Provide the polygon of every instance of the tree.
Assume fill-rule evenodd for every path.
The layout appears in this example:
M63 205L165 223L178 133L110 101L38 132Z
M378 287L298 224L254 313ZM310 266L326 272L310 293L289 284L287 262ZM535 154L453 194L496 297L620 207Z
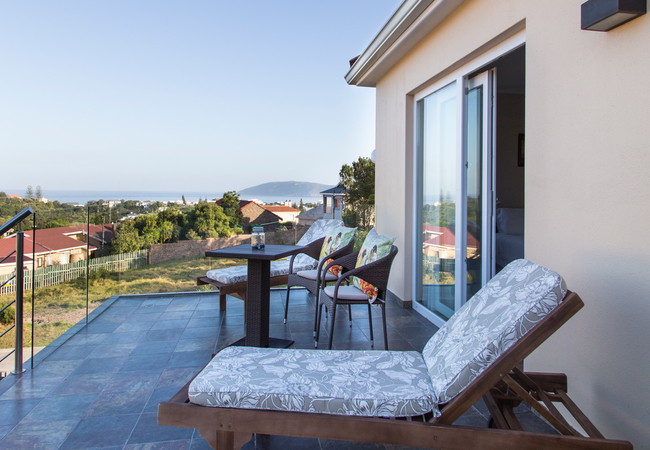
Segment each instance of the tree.
M184 205L188 204L186 202L186 200L183 194L182 197L182 201L183 205Z
M239 194L235 191L229 191L224 193L223 197L221 200L221 207L224 213L228 218L230 228L234 228L238 225L242 226L243 222L243 216L239 206Z
M375 165L370 158L364 157L360 157L357 161L353 162L351 167L346 164L341 168L340 175L341 186L346 190L346 195L348 203L357 205L359 204L374 205L375 181Z
M205 202L196 206L193 211L190 219L193 223L192 229L201 236L206 237L228 237L231 233L228 217L224 213L222 208L215 203L209 203Z
M26 198L34 199L34 194L33 189L31 185L28 185L26 192Z
M305 211L305 209L302 198L300 200L299 209L301 213L304 213Z
M37 185L36 190L36 194L35 194L37 199L41 199L43 197L41 185Z
M134 252L144 247L145 241L143 237L139 236L134 220L128 219L117 226L115 237L111 240L111 253L116 254L121 253Z
M346 202L349 208L344 215L344 219L348 225L353 226L360 225L366 227L373 221L374 211L375 175L375 165L370 158L360 157L350 165L344 164L339 172L340 181L339 185L345 189L345 196Z

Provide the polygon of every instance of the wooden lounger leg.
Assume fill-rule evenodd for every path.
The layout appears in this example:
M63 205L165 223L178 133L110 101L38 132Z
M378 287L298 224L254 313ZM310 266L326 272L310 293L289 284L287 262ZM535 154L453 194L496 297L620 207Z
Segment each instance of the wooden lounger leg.
M221 294L220 292L220 302L219 307L220 311L224 311L226 310L227 300L227 295L225 294Z
M253 434L247 433L238 433L226 431L220 431L212 429L211 430L199 429L200 435L205 438L212 449L219 450L239 450L245 444L251 440Z

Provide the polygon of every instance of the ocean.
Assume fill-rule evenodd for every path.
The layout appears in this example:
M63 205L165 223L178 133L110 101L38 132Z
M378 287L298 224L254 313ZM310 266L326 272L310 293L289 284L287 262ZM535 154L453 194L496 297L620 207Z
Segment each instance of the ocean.
M165 202L181 200L183 195L186 201L204 199L212 200L223 196L223 192L206 191L202 192L186 191L104 191L54 190L43 190L43 196L48 200L53 201L57 200L62 203L68 203L85 205L88 201L107 200L124 200L155 201ZM246 198L242 197L243 200L255 200L267 203L282 202L289 200L293 203L299 204L301 197L304 203L315 203L322 200L322 197L308 197L292 196L288 197L260 196L249 196L252 198ZM23 197L26 195L26 190L7 189L3 191L9 194L17 194Z

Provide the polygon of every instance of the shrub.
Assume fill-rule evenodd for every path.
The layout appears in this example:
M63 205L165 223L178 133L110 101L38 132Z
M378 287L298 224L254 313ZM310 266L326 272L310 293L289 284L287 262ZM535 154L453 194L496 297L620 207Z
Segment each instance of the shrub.
M15 310L14 306L9 306L0 313L0 323L4 325L11 325L15 323ZM5 302L0 302L0 311L9 303Z

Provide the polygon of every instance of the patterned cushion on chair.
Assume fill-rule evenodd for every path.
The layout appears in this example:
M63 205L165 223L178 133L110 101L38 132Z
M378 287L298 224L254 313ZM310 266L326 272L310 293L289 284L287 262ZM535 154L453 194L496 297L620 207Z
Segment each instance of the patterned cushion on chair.
M368 264L387 256L390 252L395 238L390 238L377 234L374 227L367 235L357 257L356 268ZM365 292L371 303L377 298L377 288L371 284L355 276L351 276L351 281L353 285L362 291Z
M323 260L328 255L348 245L354 236L357 228L350 228L344 226L340 227L334 227L330 228L324 240L319 257L319 262ZM328 271L332 274L338 276L341 270L340 266L336 265L329 268ZM333 259L328 259L325 265L326 267Z
M189 388L190 402L204 406L278 410L362 416L380 416L405 417L424 414L435 409L435 405L432 401L432 389L426 367L421 355L416 352L390 351L357 351L278 349L246 347L228 347L217 354L192 382Z
M562 278L556 273L527 260L520 259L509 264L466 303L450 319L428 342L422 352L434 387L436 404L446 404L457 395L497 358L556 307L566 295L566 287Z
M207 277L224 284L233 284L247 281L248 267L249 266L243 265L219 269L215 269L207 272ZM270 268L270 276L272 277L289 274L290 260L281 260L279 261L271 261ZM307 264L299 265L294 260L293 272L314 269L315 260L312 259L313 262L307 262Z

